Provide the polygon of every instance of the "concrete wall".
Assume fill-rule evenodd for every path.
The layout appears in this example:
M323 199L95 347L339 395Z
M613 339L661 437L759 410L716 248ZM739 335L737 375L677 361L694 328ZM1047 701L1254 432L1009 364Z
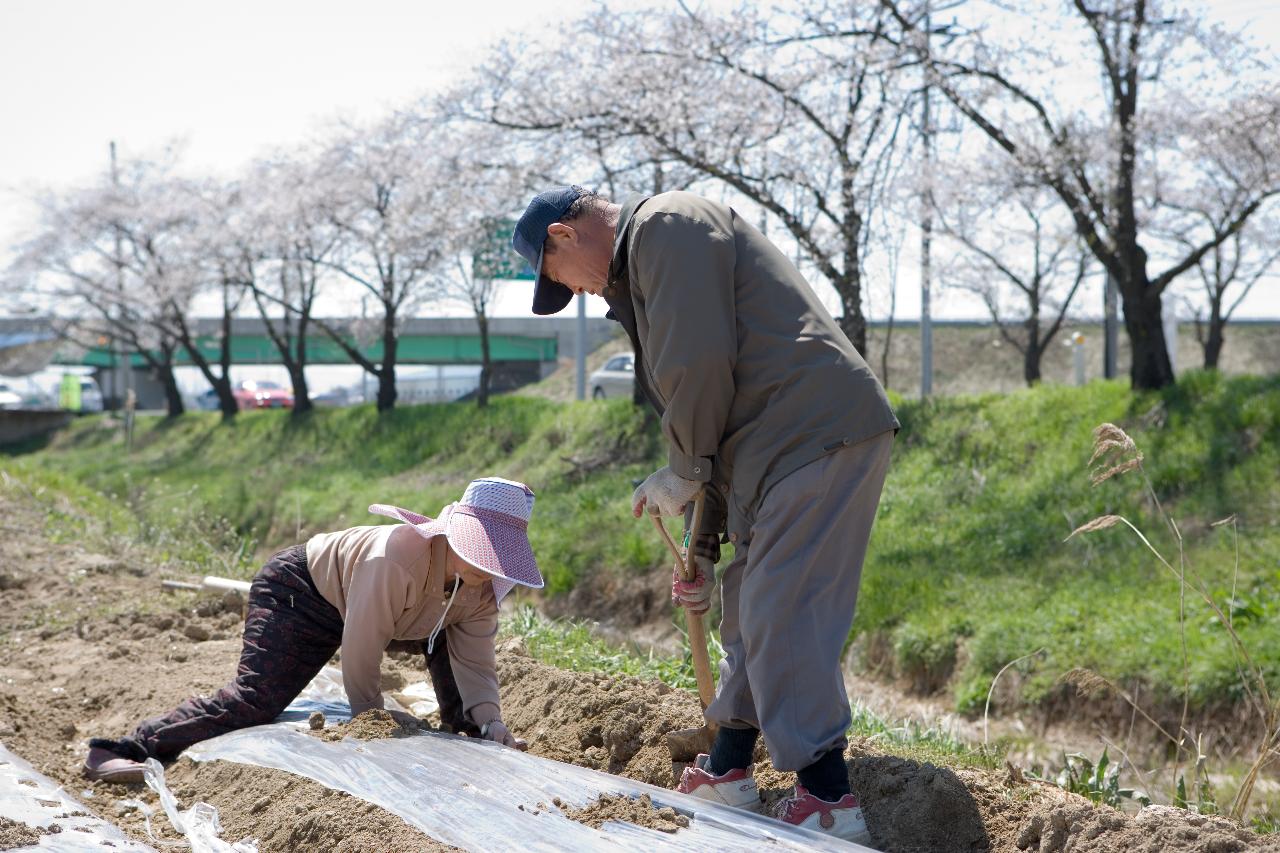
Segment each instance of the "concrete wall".
M0 445L10 445L47 434L68 424L73 416L70 412L54 410L37 411L23 410L0 410Z

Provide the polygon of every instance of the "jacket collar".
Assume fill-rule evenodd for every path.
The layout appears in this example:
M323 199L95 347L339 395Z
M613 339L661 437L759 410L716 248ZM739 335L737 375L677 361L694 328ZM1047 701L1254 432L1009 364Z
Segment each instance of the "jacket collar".
M627 236L634 214L652 196L638 195L631 196L623 203L616 228L613 252L609 270L609 278L611 282L615 281L625 273L628 254L627 247L628 241Z

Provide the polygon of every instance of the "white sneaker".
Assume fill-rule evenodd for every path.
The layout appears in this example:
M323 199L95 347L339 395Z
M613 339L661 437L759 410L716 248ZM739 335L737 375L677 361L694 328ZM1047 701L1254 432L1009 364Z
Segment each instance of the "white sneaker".
M752 768L731 770L721 775L714 775L707 770L709 755L699 753L694 764L686 768L677 787L677 791L709 801L757 813L761 811L762 806Z
M869 844L871 840L863 812L856 798L851 794L844 795L839 801L833 802L824 801L809 793L804 787L796 784L794 797L786 799L779 806L776 817L783 822L859 844Z

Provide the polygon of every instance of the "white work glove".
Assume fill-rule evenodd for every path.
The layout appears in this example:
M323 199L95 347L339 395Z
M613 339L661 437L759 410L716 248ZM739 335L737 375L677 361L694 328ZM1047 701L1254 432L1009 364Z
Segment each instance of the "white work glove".
M708 557L690 555L687 559L693 559L695 568L695 578L691 581L684 581L678 565L673 567L673 576L671 593L673 605L686 608L692 613L697 614L705 613L710 608L710 600L715 581L714 564Z
M683 514L685 506L701 486L701 482L685 479L676 474L668 467L663 467L646 478L633 493L633 515L638 519L645 510L651 515L669 517Z
M501 720L493 720L482 727L482 737L506 746L514 748L520 751L527 751L528 746L526 741L514 737Z

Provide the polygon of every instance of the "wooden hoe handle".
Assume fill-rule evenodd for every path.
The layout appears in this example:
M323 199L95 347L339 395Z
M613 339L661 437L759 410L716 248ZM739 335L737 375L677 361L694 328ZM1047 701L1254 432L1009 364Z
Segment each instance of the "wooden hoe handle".
M715 681L709 658L703 613L694 613L686 609L687 632L701 704L704 709L711 703L715 693ZM705 493L703 489L699 489L694 499L694 506L691 524L685 532L683 549L678 548L658 516L650 516L676 561L676 567L687 582L693 580L696 573L696 566L689 553L691 544L699 529L703 513Z

